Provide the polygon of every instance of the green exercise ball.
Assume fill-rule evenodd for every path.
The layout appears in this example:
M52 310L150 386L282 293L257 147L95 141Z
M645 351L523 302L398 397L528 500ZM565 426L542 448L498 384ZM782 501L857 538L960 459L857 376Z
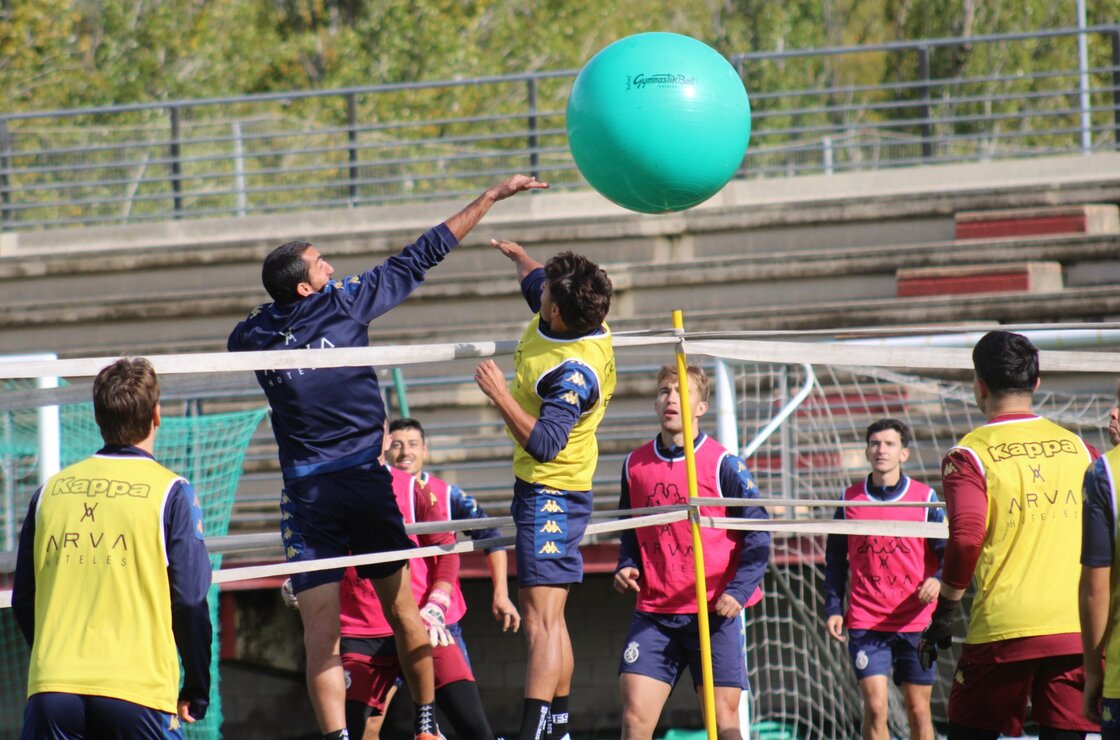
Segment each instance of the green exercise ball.
M571 153L585 180L604 196L624 208L644 213L678 212L703 202L723 188L742 164L751 132L750 106L746 90L737 72L720 53L692 37L655 31L626 37L607 46L587 63L576 78L568 101L566 124Z

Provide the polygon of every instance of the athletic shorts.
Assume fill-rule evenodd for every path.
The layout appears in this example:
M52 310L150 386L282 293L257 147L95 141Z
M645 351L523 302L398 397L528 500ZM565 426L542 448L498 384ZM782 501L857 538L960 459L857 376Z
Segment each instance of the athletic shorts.
M376 462L339 471L303 477L286 482L281 501L281 524L286 561L305 561L359 554L409 549L415 546L405 533L404 522L392 489L392 478L387 468ZM297 594L313 587L342 580L343 568L292 574L293 591ZM358 576L370 579L384 578L400 570L405 561L394 562L357 567Z
M591 491L564 491L516 480L511 510L516 527L517 584L522 588L543 585L562 585L582 582L583 564L579 546L589 521L593 503Z
M698 617L694 614L663 614L635 611L619 664L619 673L630 673L646 676L675 686L687 666L691 673L694 686L702 686L702 669ZM730 618L709 614L709 622L714 686L747 689L745 630L742 616Z
M1102 721L1100 729L1101 736L1101 740L1120 740L1120 699L1114 699L1104 698L1102 701Z
M1083 703L1084 671L1080 653L1001 663L982 663L961 659L957 664L948 705L949 722L969 727L1015 736L1022 736L1028 698L1031 704L1031 719L1038 724L1056 729L1095 732L1098 728L1086 720L1082 713Z
M848 649L858 680L877 675L893 675L894 684L934 685L937 677L935 665L926 671L921 667L916 648L920 636L920 632L893 632L851 629L849 633Z
M23 720L21 740L65 740L71 738L118 738L122 740L148 740L152 738L183 738L178 714L171 714L123 700L100 696L50 692L35 693L27 699Z
M386 700L393 687L403 683L403 676L394 638L390 636L379 638L353 638L343 637L341 641L341 658L345 674L346 700L360 703L370 707L374 714L383 714L387 705ZM460 681L476 681L463 652L458 646L460 633L457 626L451 632L456 638L456 645L438 646L432 649L435 689Z

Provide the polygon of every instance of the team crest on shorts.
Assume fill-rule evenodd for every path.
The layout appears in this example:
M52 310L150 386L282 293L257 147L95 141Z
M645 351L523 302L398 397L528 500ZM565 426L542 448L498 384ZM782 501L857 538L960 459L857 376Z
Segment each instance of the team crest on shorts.
M636 641L631 641L628 645L623 654L623 660L628 664L633 664L639 659L639 643Z
M869 663L869 659L865 651L861 650L857 654L855 660L855 666L858 670L862 670L866 669Z

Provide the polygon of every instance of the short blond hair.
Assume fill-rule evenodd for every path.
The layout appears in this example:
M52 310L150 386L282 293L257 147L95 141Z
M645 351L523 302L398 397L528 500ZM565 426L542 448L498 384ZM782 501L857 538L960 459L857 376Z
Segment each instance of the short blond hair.
M707 402L709 397L710 380L702 368L694 365L689 365L686 369L687 375L696 387L699 397L697 400ZM660 368L657 378L658 388L668 379L676 381L678 378L678 371L676 365L665 365Z

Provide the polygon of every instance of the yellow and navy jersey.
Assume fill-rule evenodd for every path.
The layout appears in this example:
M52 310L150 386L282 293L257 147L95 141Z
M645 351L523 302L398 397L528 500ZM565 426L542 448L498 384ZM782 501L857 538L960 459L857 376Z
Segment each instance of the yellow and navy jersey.
M568 337L553 333L537 314L529 323L515 351L515 376L510 391L523 410L538 420L524 448L514 439L514 474L518 479L563 490L590 490L598 458L598 449L595 433L615 388L615 364L609 328L605 324L592 333Z
M1092 459L1092 452L1077 435L1041 417L1030 415L997 419L970 432L950 453L967 454L984 476L987 498L986 530L973 576L978 591L972 606L966 643L978 644L1023 637L1076 633L1080 631L1077 590L1080 572L1082 500L1081 491L1084 474ZM943 470L943 479L949 478L949 471Z
M207 597L211 574L198 499L191 484L157 463L148 453L133 447L108 447L52 476L33 497L21 531L13 592L13 607L18 623L32 649L27 694L50 692L107 696L174 714L179 699L190 701L193 716L203 716L209 703L211 642L212 634ZM185 675L180 691L180 655Z

